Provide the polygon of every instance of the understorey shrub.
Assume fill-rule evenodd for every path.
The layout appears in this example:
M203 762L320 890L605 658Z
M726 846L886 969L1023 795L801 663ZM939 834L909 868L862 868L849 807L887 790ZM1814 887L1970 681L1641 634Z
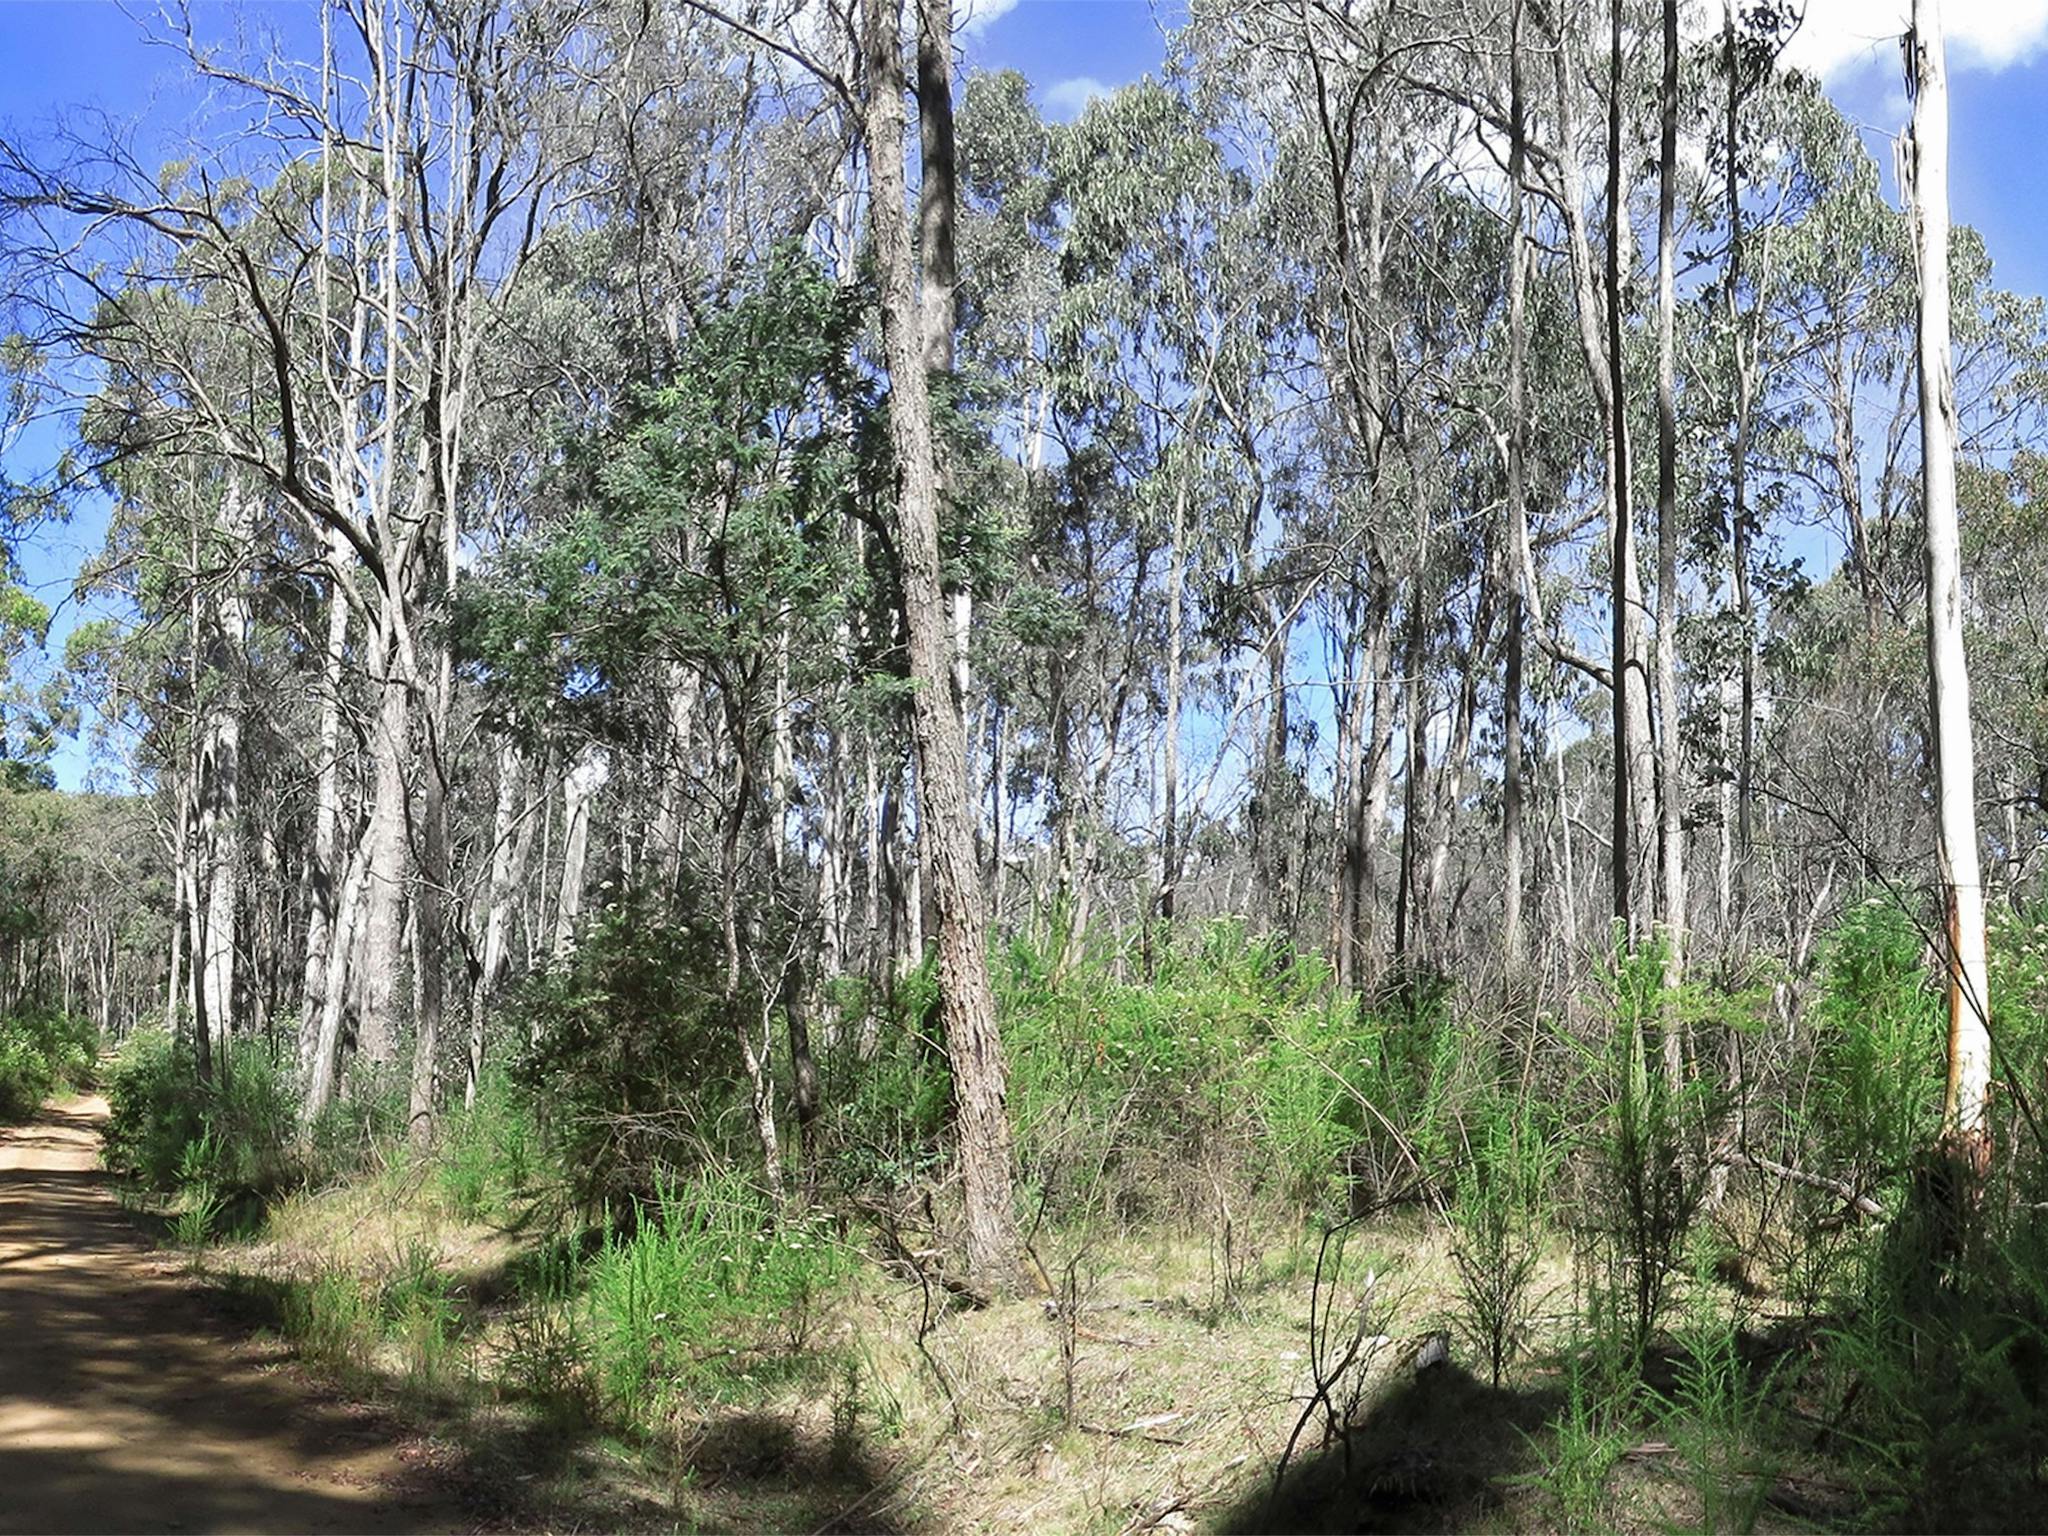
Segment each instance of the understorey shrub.
M669 1404L746 1397L778 1382L830 1367L811 1347L823 1309L835 1287L853 1271L853 1261L824 1222L778 1214L770 1198L735 1172L724 1171L662 1185L655 1199L643 1205L629 1230L614 1226L585 1272L589 1348L601 1390L629 1421L647 1422Z
M1094 951L1062 965L1053 946L1014 943L998 973L998 999L1011 1067L1010 1096L1023 1181L1058 1215L1100 1214L1121 1222L1209 1217L1218 1186L1245 1198L1321 1206L1333 1186L1350 1132L1331 1126L1331 1109L1346 1098L1342 1075L1361 1050L1352 1006L1330 1000L1326 967L1271 938L1252 937L1239 922L1220 921L1153 933L1148 944Z
M116 1058L105 1084L111 1112L104 1136L103 1157L108 1167L161 1194L192 1187L224 1197L275 1195L299 1182L303 1175L291 1072L259 1042L247 1042L226 1062L218 1065L211 1081L200 1080L190 1044L159 1029L134 1034Z
M0 1122L27 1120L59 1087L82 1088L91 1084L98 1033L89 1020L71 1017L53 1009L26 1009L0 1019Z
M509 999L508 1017L526 1045L512 1066L512 1082L526 1094L567 1173L576 1201L587 1210L653 1196L665 1170L691 1170L729 1157L749 1162L757 1154L745 1112L746 1099L732 1024L734 1008L758 1016L758 999L746 991L732 1004L724 997L724 954L718 926L679 898L672 917L651 901L629 893L595 912L570 956L524 982Z

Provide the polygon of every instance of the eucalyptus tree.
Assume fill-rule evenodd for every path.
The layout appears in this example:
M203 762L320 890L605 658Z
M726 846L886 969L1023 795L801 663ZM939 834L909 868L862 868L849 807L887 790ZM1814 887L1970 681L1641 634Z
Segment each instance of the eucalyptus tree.
M1256 398L1266 387L1266 289L1248 180L1227 166L1218 145L1184 96L1149 80L1098 100L1058 136L1055 157L1063 287L1053 319L1054 406L1069 457L1099 463L1075 512L1098 525L1128 520L1139 556L1125 633L1153 632L1157 644L1113 676L1119 701L1139 673L1159 672L1149 689L1158 726L1145 798L1155 851L1149 908L1163 923L1173 920L1190 833L1182 764L1189 671L1202 660L1196 646L1206 627L1196 604L1216 580L1217 542L1232 540L1230 508L1238 499L1232 479L1244 471L1230 437L1256 416ZM1113 704L1103 718L1104 744L1091 792L1094 810L1103 814L1123 720ZM1156 588L1145 579L1152 550L1164 561Z
M862 120L869 188L867 210L876 254L881 324L890 391L889 422L896 481L891 529L901 591L920 814L920 840L937 915L937 974L953 1084L970 1268L977 1283L998 1292L1015 1285L1016 1234L1004 1061L988 967L983 901L974 847L972 802L965 779L966 747L961 715L951 696L939 533L946 496L933 425L928 367L932 331L921 313L904 184L903 62L899 18L893 0L864 0L861 19L865 79ZM955 176L941 155L926 168L925 258L934 260L937 230L951 230ZM937 78L923 84L921 99L950 90L951 56L942 53L929 62ZM934 37L951 34L933 18L923 24ZM921 0L921 13L951 0ZM930 301L933 273L927 265L925 294Z
M1950 333L1948 164L1949 132L1945 47L1940 0L1916 0L1907 45L1908 83L1914 107L1908 166L1918 285L1918 366L1922 496L1927 558L1927 638L1945 943L1943 951L1949 1017L1948 1074L1942 1125L1958 1156L1979 1169L1989 1158L1988 1104L1991 1068L1990 1001L1968 676L1963 639L1963 601L1956 499L1957 410Z

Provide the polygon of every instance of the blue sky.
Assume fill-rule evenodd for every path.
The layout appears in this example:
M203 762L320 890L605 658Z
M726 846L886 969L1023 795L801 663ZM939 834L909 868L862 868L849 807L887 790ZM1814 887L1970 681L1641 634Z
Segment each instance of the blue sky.
M1953 99L1952 212L1984 233L2002 285L2028 294L2048 291L2048 0L1947 0ZM110 0L0 0L0 118L30 133L55 111L87 104L133 124L165 150L199 105L178 74L176 56L144 44L136 20ZM972 0L961 33L969 67L1016 68L1033 81L1048 115L1071 117L1091 94L1159 70L1181 0ZM1896 44L1902 0L1809 0L1806 25L1792 52L1795 61L1821 75L1838 103L1860 124L1882 164L1906 115ZM66 598L71 576L101 542L103 510L87 507L69 525L47 531L23 557L29 580L54 607ZM196 0L195 30L226 39L239 27L276 30L311 42L316 0ZM88 766L82 747L73 743L60 754L59 776L68 786L80 783ZM40 460L51 450L51 433L25 437L21 456ZM58 615L57 644L80 615L66 608Z

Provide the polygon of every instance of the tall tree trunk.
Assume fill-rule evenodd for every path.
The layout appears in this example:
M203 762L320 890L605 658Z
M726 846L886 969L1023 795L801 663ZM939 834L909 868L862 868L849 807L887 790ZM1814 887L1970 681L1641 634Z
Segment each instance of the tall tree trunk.
M517 892L523 883L536 820L530 811L526 790L527 773L524 757L510 740L499 742L492 852L479 970L472 995L465 1105L473 1104L483 1071L489 1008L497 990L503 983L510 957L509 935Z
M564 820L564 852L551 949L556 960L566 957L574 946L576 924L581 911L593 800L608 779L608 762L601 750L588 749L563 777Z
M438 1103L439 1048L446 1011L446 962L450 948L451 870L447 808L447 724L453 684L452 666L442 657L426 714L418 824L418 874L413 905L416 929L415 972L418 999L408 1117L409 1135L416 1147L431 1142Z
M920 852L933 888L938 920L939 989L954 1088L970 1269L979 1287L1004 1292L1015 1285L1017 1248L1003 1058L988 970L962 720L950 696L939 538L942 502L925 359L921 347L904 182L903 67L895 0L863 0L867 62L865 121L873 232L878 259L884 343L891 388L889 420L898 478L895 521L913 693L911 715L920 800ZM950 25L927 17L926 27L944 36ZM950 0L920 0L921 16ZM934 65L949 74L951 57L940 57Z
M1676 668L1676 629L1679 622L1675 374L1675 207L1679 62L1678 0L1664 0L1658 193L1657 317L1658 333L1658 475L1656 673L1658 733L1659 827L1664 989L1672 992L1682 979L1687 923L1687 897L1684 858L1682 753ZM1675 1006L1667 1005L1662 1042L1667 1076L1674 1092L1682 1085L1684 1048Z
M1739 145L1742 68L1734 0L1724 0L1724 40L1727 70L1725 199L1730 231L1726 298L1730 333L1734 349L1736 394L1730 446L1731 554L1734 592L1741 641L1732 896L1738 940L1747 930L1751 863L1754 847L1754 806L1757 643L1751 573L1751 533L1747 494L1747 467L1755 392L1754 356L1746 338L1740 306L1740 291L1744 269L1744 215L1741 201Z
M1963 628L1963 602L1955 479L1957 415L1950 341L1948 122L1945 49L1940 0L1914 0L1910 58L1915 84L1911 141L1912 207L1919 280L1918 360L1927 564L1928 642L1940 857L1948 936L1949 1057L1943 1119L1946 1136L1980 1167L1989 1150L1987 1115L1991 1067L1987 950L1974 791L1974 760Z
M375 1068L396 1062L399 1042L395 1006L397 982L403 968L405 899L411 861L406 835L408 787L405 773L410 714L408 689L397 657L392 615L385 615L375 681L380 703L371 736L373 777L364 939L365 963L361 976L359 1055Z
M1157 883L1156 911L1161 922L1170 925L1174 919L1182 854L1179 839L1179 756L1183 678L1183 590L1185 577L1186 489L1180 486L1175 493L1167 578L1167 612L1166 694L1164 704L1160 855Z
M341 1041L345 1018L352 958L359 944L359 917L367 903L370 848L367 836L357 844L340 887L325 994L321 1001L313 1048L310 1052L301 1120L309 1126L334 1100L338 1085Z
M1522 68L1522 0L1514 0L1510 28L1509 268L1507 281L1509 337L1507 488L1511 570L1507 584L1505 680L1503 691L1503 970L1510 991L1517 986L1528 959L1523 910L1524 860L1523 832L1524 808L1522 729L1524 637L1527 605L1522 585L1529 565L1526 493L1526 245L1525 214L1526 136Z
M303 976L300 994L299 1062L303 1076L317 1042L339 894L340 873L337 835L340 813L340 753L341 697L350 618L346 595L337 575L330 578L327 637L322 660L317 751L314 830L307 871L309 891ZM329 563L337 569L348 553L338 535L329 535Z
M1632 887L1632 774L1634 769L1633 712L1629 703L1636 657L1631 632L1631 593L1628 578L1634 566L1623 334L1622 243L1627 214L1623 156L1624 29L1621 0L1610 0L1611 41L1608 112L1607 217L1605 260L1608 384L1606 405L1609 464L1609 518L1613 760L1611 828L1613 914L1625 945L1634 944L1638 895Z

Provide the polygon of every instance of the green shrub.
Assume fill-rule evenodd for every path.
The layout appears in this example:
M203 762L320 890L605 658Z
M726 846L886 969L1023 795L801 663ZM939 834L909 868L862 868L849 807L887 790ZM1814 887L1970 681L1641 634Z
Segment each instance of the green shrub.
M1930 985L1922 938L1908 916L1888 899L1874 897L1849 907L1825 945L1820 992L1814 1010L1812 1082L1808 1094L1809 1132L1834 1173L1855 1188L1872 1193L1896 1189L1919 1151L1931 1142L1944 1074L1942 1053L1946 1036L1941 1000Z
M454 1213L465 1219L510 1218L515 1202L532 1188L543 1164L538 1128L528 1099L501 1072L486 1073L472 1104L451 1110L444 1118L433 1162L434 1174Z
M1661 1325L1708 1186L1707 1168L1698 1152L1710 1143L1721 1105L1703 1079L1686 1074L1674 1085L1662 1047L1683 1025L1691 1003L1685 989L1670 993L1662 985L1663 953L1657 944L1642 944L1623 956L1609 983L1607 1040L1587 1052L1583 1133L1593 1198L1577 1236L1591 1245L1600 1291L1594 1310L1623 1330L1617 1343L1640 1363Z
M223 1197L268 1196L296 1182L302 1172L296 1158L296 1103L288 1071L257 1045L245 1046L209 1084L200 1082L189 1045L161 1031L148 1031L132 1036L113 1064L106 1087L111 1111L102 1146L107 1166L152 1190L167 1193L186 1188L205 1189Z
M513 1079L545 1113L544 1126L585 1208L652 1195L664 1170L695 1168L707 1161L752 1155L738 1055L723 990L723 954L715 923L665 917L649 902L630 896L597 912L571 956L525 983L511 997L507 1021L528 1044L513 1065Z
M59 1086L89 1087L96 1058L97 1030L88 1020L71 1017L51 1009L28 1009L0 1020L0 1122L27 1120Z
M709 1174L663 1189L630 1233L612 1232L587 1269L592 1354L603 1391L631 1417L642 1418L677 1390L722 1397L753 1390L817 1364L806 1352L822 1300L851 1270L850 1260L826 1227L815 1222L777 1221L763 1194L733 1174Z
M307 1129L303 1141L307 1181L325 1186L377 1166L386 1151L400 1140L407 1123L407 1085L397 1072L368 1070L360 1062L350 1073L344 1091L326 1106Z
M1467 1154L1448 1205L1454 1237L1452 1256L1458 1280L1458 1305L1453 1324L1477 1357L1485 1361L1496 1387L1524 1344L1536 1298L1533 1292L1547 1195L1561 1159L1561 1144L1548 1130L1528 1096L1494 1093L1477 1102L1466 1129Z
M1149 977L1132 955L1093 955L1062 974L1044 950L1018 942L999 971L999 1003L1011 1070L1010 1094L1021 1172L1058 1213L1096 1209L1124 1220L1191 1215L1208 1204L1216 1184L1297 1204L1320 1205L1336 1182L1357 1130L1345 1117L1347 1086L1371 1052L1372 1022L1362 1029L1350 1002L1331 1004L1321 963L1294 955L1274 939L1253 939L1235 921L1179 927L1169 944L1156 940Z
M23 1121L33 1115L52 1091L55 1079L52 1065L34 1038L8 1021L0 1021L0 1121Z
M376 1303L355 1271L340 1263L329 1263L307 1280L289 1282L282 1291L280 1331L297 1345L303 1358L317 1367L343 1375L362 1365L368 1344L376 1335Z

